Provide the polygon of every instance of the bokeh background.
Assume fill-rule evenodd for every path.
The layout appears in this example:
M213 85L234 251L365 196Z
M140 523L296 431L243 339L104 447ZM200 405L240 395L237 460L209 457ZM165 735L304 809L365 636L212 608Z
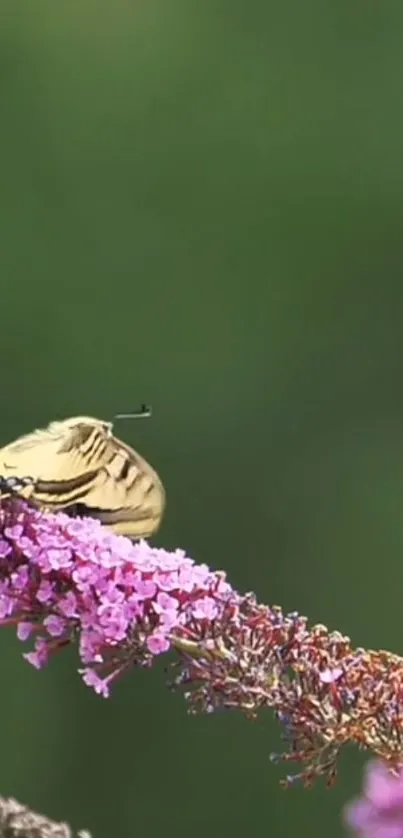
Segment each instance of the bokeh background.
M403 651L401 620L403 457L403 162L402 3L234 0L227 2L92 0L3 0L0 34L0 245L1 443L54 419L81 413L108 418L148 400L155 410L152 421L121 425L118 433L150 459L165 480L168 512L155 543L185 549L196 559L227 570L233 585L349 633L357 644ZM268 714L252 724L235 713L189 719L182 697L166 690L164 666L125 678L106 702L81 683L73 649L38 674L24 662L12 631L0 634L2 743L0 790L52 816L92 830L94 837L248 835L342 835L341 806L360 789L363 756L346 751L337 788L281 791L278 784L287 767L271 766L268 753L279 748L279 731Z

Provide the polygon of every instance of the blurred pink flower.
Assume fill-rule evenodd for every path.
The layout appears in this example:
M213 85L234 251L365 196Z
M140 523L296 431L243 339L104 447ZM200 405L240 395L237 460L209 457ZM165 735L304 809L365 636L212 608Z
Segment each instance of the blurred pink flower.
M356 800L352 801L344 810L344 820L349 829L360 838L403 838L403 773L401 769L396 768L392 771L386 763L380 760L373 760L366 766L364 778L364 787L362 796Z

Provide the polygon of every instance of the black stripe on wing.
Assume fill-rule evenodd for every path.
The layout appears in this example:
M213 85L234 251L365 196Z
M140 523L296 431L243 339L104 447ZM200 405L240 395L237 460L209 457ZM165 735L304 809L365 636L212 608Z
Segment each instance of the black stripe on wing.
M34 498L40 503L46 503L47 505L62 506L72 504L86 495L93 481L98 475L98 470L95 470L69 480L58 480L48 481L39 479L35 483Z
M121 508L112 510L89 506L84 503L76 503L66 509L66 512L72 517L78 516L82 518L86 516L100 520L104 525L109 526L119 522L130 521L153 520L157 517L154 511L146 508L137 507L136 509L125 509Z

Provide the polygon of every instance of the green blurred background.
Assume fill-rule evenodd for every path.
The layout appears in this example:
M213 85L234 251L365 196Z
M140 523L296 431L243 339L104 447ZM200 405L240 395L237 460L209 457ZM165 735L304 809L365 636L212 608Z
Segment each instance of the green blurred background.
M52 419L83 413L107 418L149 400L155 409L153 421L122 426L118 432L147 456L165 479L168 498L166 518L155 543L184 548L197 560L226 569L235 586L349 633L357 644L402 650L400 609L403 535L403 331L403 163L403 6L395 2L210 2L96 0L3 0L0 45L1 222L0 226L2 387L1 443ZM3 720L0 790L52 816L92 830L94 838L133 836L232 836L301 833L312 838L341 836L340 807L360 788L362 756L345 753L339 783L331 794L320 784L311 792L278 790L285 768L270 765L268 754L279 747L279 732L268 714L252 724L235 713L189 719L183 698L166 690L164 666L124 678L108 702L97 697L79 680L75 650L68 651L40 674L27 666L12 631L0 633L2 668L1 713Z

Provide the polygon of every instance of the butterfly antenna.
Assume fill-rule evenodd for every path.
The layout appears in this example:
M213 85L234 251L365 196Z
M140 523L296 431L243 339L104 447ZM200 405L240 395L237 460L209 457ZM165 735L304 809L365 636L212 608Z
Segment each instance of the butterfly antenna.
M115 420L124 419L151 418L152 414L152 407L145 404L142 404L140 409L136 411L129 413L124 413L116 414L114 418Z

